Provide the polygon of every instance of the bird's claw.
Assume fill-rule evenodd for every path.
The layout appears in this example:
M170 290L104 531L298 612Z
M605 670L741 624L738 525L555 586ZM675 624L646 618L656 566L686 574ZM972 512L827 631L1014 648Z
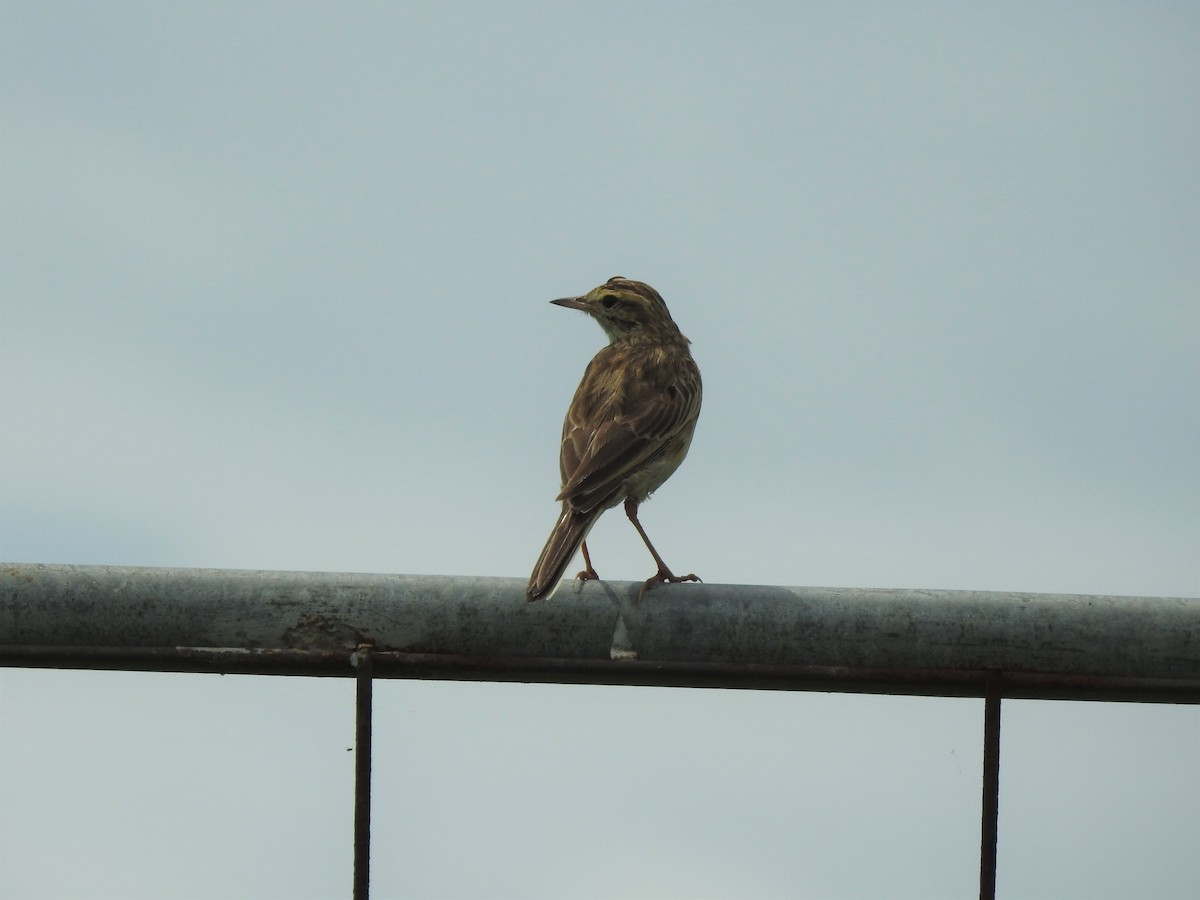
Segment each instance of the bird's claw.
M670 570L662 569L655 575L645 581L639 592L638 598L639 600L650 590L659 584L666 583L699 582L703 581L696 574L690 574L679 576L674 575Z

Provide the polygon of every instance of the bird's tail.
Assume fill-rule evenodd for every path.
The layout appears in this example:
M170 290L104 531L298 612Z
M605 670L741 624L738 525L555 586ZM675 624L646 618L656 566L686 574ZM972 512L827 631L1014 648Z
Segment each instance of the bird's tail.
M557 588L566 569L586 538L588 533L604 508L600 507L580 512L564 502L562 512L531 574L526 593L526 600L531 602L550 597Z

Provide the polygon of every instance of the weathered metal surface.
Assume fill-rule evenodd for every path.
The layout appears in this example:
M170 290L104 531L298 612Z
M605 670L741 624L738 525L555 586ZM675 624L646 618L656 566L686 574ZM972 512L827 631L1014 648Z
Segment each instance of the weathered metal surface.
M909 590L878 590L694 584L661 586L637 600L639 583L593 582L559 591L550 602L527 604L521 579L33 565L0 565L0 664L352 676L349 657L362 643L374 646L375 677L688 685L983 696L987 673L1002 673L1003 695L1200 702L1200 599Z

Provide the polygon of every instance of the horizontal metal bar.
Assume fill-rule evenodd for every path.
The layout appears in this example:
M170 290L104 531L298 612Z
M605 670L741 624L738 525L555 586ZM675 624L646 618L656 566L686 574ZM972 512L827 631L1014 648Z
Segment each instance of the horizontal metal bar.
M1056 673L1001 673L991 670L890 669L859 667L700 663L659 663L628 660L619 663L558 658L468 657L383 651L373 654L376 678L543 683L791 690L960 697L984 697L989 676L999 676L1005 698L1200 703L1200 687L1195 680L1060 675ZM0 665L21 667L328 677L353 677L354 673L342 651L298 651L176 647L152 648L57 647L0 646Z
M1200 599L690 584L660 586L638 600L639 583L593 582L559 592L550 602L525 603L523 580L488 578L0 564L0 665L353 676L350 657L360 645L372 645L375 677L788 689L984 697L988 676L999 674L1003 697L1200 702Z

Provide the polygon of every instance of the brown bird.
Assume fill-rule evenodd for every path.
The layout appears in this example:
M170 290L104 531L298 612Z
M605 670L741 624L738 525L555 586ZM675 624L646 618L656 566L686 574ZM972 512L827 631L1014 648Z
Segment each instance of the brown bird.
M586 569L575 577L584 580L596 580L585 539L602 512L624 501L625 512L652 554L658 570L643 586L642 593L661 582L700 581L696 575L674 576L651 543L637 517L638 506L673 474L688 453L701 406L702 390L700 372L688 349L690 341L679 331L659 293L647 284L617 276L583 296L559 299L551 303L586 312L598 321L611 342L592 359L568 409L563 426L560 459L562 511L530 577L525 597L532 602L552 595L576 551L582 548Z

